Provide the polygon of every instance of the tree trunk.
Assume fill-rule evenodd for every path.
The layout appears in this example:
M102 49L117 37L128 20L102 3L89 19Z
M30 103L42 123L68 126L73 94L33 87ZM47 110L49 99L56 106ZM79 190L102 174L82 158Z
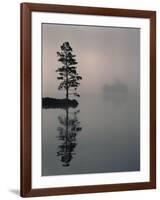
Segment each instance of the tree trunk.
M66 99L68 99L68 88L67 86L66 93Z
M68 72L66 75L66 85L67 83L66 88L66 99L68 100L69 95L68 90Z
M66 99L68 100L69 95L68 90L68 70L67 67L68 69L67 63L66 61ZM66 59L67 59L67 58L66 57Z

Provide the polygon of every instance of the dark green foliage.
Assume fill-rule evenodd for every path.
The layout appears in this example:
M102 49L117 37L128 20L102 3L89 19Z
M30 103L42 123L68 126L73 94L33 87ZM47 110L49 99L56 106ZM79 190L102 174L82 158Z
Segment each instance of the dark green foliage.
M63 88L66 92L66 97L68 100L69 95L74 95L78 97L80 96L76 91L79 85L80 85L79 81L83 79L82 78L77 72L77 66L75 66L79 63L76 60L76 55L73 55L72 53L72 49L69 43L70 42L64 42L61 46L61 51L57 52L58 60L60 63L64 64L55 71L59 73L59 75L57 78L58 80L62 80L61 81L58 88L59 90L63 90ZM71 90L72 90L72 93L68 92Z

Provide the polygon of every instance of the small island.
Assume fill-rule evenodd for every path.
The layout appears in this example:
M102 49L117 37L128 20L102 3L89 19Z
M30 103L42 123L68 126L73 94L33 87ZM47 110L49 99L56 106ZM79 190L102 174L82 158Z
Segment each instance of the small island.
M71 107L72 108L76 108L78 106L78 102L74 99L73 100L69 99L59 99L47 97L43 98L42 99L42 107L46 109L53 108L61 108L63 109Z

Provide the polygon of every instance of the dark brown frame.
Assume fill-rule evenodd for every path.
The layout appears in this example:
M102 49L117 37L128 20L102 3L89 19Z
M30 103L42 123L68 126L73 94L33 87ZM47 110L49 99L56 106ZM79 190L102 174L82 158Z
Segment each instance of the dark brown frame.
M137 10L119 9L105 8L91 7L69 6L58 5L44 4L26 3L22 3L21 6L21 187L20 191L22 197L42 196L53 195L75 194L86 193L92 193L114 191L135 190L156 188L156 12L154 11ZM137 183L115 184L104 185L82 186L66 187L54 188L32 189L32 183L31 156L31 96L31 75L32 77L31 70L31 19L32 21L31 14L33 11L42 12L70 13L79 14L95 15L108 16L128 17L141 18L146 18L150 20L150 181L148 182Z

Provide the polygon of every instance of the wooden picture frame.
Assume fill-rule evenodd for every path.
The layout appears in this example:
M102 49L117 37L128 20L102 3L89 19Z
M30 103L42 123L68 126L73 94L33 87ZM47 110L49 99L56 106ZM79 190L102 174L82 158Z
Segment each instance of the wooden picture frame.
M22 3L21 6L21 187L20 191L22 197L44 196L51 195L79 194L86 193L108 192L113 191L138 190L145 189L151 189L156 188L156 11L135 10L121 9L104 8L92 7L70 6L58 5L44 4L26 3ZM32 188L32 178L33 174L32 169L32 144L32 125L32 80L32 58L32 12L57 13L74 14L90 16L104 16L120 17L129 18L144 19L148 19L150 24L150 52L149 57L150 61L149 66L150 64L150 132L149 130L150 137L149 146L150 144L149 157L149 181L135 182L131 183L101 184L60 187L56 187L42 188Z

